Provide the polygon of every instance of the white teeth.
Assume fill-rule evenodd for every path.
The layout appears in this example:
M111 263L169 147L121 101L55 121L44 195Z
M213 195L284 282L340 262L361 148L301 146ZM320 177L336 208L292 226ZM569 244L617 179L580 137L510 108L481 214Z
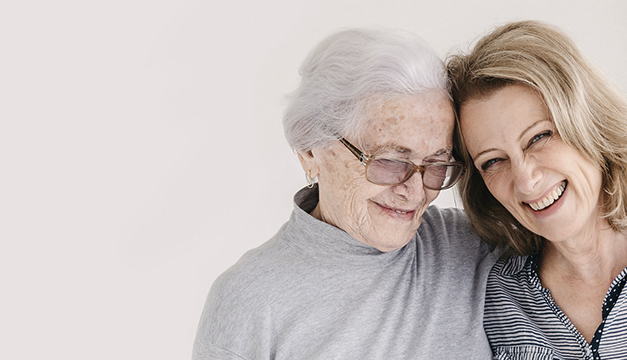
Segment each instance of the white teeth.
M407 212L406 211L394 210L396 212L400 214L406 214Z
M566 185L565 180L556 188L545 198L537 202L533 203L529 203L529 206L535 211L539 211L544 209L555 202L562 194L564 190Z

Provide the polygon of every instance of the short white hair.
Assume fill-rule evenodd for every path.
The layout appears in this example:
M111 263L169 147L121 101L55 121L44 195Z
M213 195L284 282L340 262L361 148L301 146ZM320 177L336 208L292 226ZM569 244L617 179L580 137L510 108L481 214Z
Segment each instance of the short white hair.
M434 51L419 38L407 32L369 29L351 29L336 33L326 38L313 49L304 61L300 69L301 81L299 86L289 97L289 102L284 114L283 124L287 141L294 150L306 152L316 147L324 147L340 137L347 137L359 140L361 133L367 122L366 108L374 99L387 100L397 97L418 94L431 90L441 90L447 93L449 88L446 71L443 62Z

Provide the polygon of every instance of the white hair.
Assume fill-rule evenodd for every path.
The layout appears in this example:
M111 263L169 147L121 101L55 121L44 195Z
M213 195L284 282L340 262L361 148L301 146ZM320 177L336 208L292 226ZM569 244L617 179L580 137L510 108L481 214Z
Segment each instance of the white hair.
M290 95L283 121L285 135L290 146L297 151L308 151L315 147L323 147L341 137L349 137L358 140L367 121L366 107L376 99L387 100L397 97L418 94L431 90L441 90L448 93L449 87L445 68L443 62L432 49L425 45L421 39L409 33L385 30L363 29L351 29L336 33L326 38L311 51L303 63L300 71L301 79L300 86Z

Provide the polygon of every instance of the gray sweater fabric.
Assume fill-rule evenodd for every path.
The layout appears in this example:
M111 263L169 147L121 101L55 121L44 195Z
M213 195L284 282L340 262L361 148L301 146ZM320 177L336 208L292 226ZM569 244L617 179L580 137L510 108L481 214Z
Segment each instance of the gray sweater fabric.
M503 251L492 251L473 233L463 212L456 209L440 209L431 205L425 212L416 236L403 248L385 253L359 242L340 229L320 221L309 215L318 202L317 189L304 189L295 194L295 208L290 219L269 241L248 252L213 283L200 320L193 351L193 360L226 359L265 360L338 359L491 359L492 354L482 324L486 280L490 269Z

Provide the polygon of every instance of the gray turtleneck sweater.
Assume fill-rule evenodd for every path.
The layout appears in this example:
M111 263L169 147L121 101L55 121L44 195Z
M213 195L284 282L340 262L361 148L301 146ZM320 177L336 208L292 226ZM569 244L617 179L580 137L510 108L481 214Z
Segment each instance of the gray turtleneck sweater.
M416 236L403 248L385 253L359 242L340 229L315 219L308 214L317 204L317 189L304 189L295 195L295 208L290 219L275 236L261 246L246 253L238 262L219 277L212 286L200 321L193 351L193 360L226 359L262 360L363 359L491 359L491 351L482 326L484 299L487 274L502 251L492 251L474 235L464 214L458 209L441 209L431 206L426 211Z

